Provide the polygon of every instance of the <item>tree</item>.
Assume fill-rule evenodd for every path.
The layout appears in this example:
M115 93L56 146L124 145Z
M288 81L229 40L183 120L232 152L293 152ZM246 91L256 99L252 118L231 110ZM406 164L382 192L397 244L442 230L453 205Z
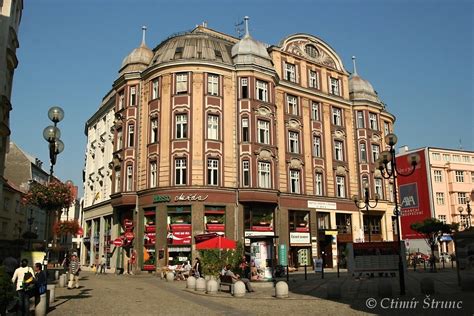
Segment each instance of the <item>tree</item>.
M199 250L203 272L204 275L212 275L217 277L220 273L222 269L225 265L230 264L233 270L239 272L239 264L241 260L242 256L244 252L243 246L241 242L237 242L237 246L235 250L221 250L217 249Z
M415 222L410 225L411 229L422 235L425 240L430 248L431 252L430 265L431 263L431 271L435 271L434 252L438 241L440 237L444 234L450 234L457 230L458 224L446 224L434 218L428 218L420 222Z

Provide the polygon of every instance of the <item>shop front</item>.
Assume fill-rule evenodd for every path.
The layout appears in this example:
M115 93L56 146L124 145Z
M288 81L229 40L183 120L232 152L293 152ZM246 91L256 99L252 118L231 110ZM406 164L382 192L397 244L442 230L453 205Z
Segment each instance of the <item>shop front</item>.
M312 265L311 254L311 246L310 223L310 211L293 211L289 210L289 240L290 244L289 259L289 266L296 268L303 266L308 266Z
M156 251L155 247L156 241L156 212L155 208L144 209L144 215L143 220L144 224L143 249L143 265L142 269L146 271L154 271L156 262Z
M184 263L189 260L191 260L192 227L191 216L191 206L167 206L168 215L167 217L168 229L167 240L168 246L167 259L168 265L175 265Z

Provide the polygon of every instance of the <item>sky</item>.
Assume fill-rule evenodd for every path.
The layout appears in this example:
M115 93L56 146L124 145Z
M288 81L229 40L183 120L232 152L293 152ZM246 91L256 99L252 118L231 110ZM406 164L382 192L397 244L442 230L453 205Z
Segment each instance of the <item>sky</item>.
M171 1L149 0L81 0L74 1L54 0L26 0L19 32L20 47L16 50L19 63L14 76L10 118L11 140L27 152L43 161L43 169L49 170L48 144L42 137L43 128L51 124L46 113L51 106L59 105L65 110L65 119L58 124L66 150L58 156L54 174L63 181L72 180L82 193L82 171L84 167L86 139L84 132L85 123L99 107L102 99L111 88L123 60L141 41L141 26L147 25L146 43L152 49L173 33L190 30L206 20L209 28L236 36L235 25L248 15L251 37L268 44L276 45L286 36L296 33L306 33L316 36L331 46L341 58L347 71L353 72L351 56L357 56L357 72L363 78L369 81L387 106L387 110L396 116L395 132L399 138L398 146L406 145L411 149L429 146L474 151L474 53L474 6L472 1L464 0L399 0L334 0L328 1L306 0L281 1L273 0L234 1L228 0Z

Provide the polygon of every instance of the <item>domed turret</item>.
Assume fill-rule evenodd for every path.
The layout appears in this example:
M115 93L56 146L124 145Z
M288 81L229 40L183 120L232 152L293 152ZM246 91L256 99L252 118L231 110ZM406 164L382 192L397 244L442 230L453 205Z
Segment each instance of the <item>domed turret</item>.
M254 64L260 66L272 68L272 62L270 57L264 44L260 42L255 40L250 36L248 28L248 22L249 18L244 16L245 24L245 36L237 43L232 47L231 54L235 65Z
M124 58L120 71L120 73L131 71L140 71L146 68L150 63L153 57L153 53L151 49L146 46L145 41L145 37L146 27L144 26L142 27L143 33L142 42L140 46L134 49L128 56Z
M357 73L355 62L355 57L352 57L354 65L354 70L353 74L349 78L349 94L351 100L366 100L378 103L382 103L378 96L373 87L368 81L360 77Z

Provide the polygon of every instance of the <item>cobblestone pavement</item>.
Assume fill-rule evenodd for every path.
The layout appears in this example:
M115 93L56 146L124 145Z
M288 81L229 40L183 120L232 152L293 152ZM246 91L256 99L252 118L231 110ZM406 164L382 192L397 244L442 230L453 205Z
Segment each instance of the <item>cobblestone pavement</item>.
M316 315L320 314L331 315L367 315L371 314L416 315L474 315L474 292L461 292L457 285L455 270L446 270L436 273L429 273L421 271L409 272L407 279L407 294L403 297L398 296L398 278L364 278L357 280L343 272L338 279L335 272L326 274L323 280L320 275L308 271L307 278L301 273L291 273L289 282L290 294L289 299L275 299L273 288L256 287L256 292L246 294L245 298L234 298L229 293L221 292L213 296L186 289L186 281L167 282L151 274L144 274L133 276L108 274L100 275L84 272L81 276L81 287L77 289L56 288L56 300L50 307L49 315L96 315L100 314L119 315L270 315L279 314ZM427 297L421 294L419 282L424 276L434 279L437 294L429 296L429 308L424 301ZM341 298L327 300L328 289L340 288ZM388 287L392 289L393 295L379 294L385 287L385 292ZM449 308L442 307L439 302L451 302Z

